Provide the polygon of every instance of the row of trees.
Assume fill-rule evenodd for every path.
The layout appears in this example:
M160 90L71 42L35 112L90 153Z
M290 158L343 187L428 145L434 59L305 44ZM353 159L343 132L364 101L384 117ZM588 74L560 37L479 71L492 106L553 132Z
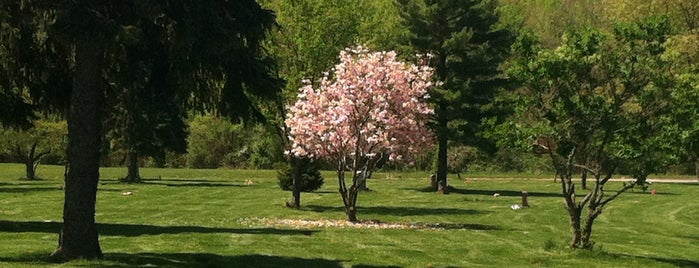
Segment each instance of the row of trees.
M434 78L444 83L430 90L434 112L432 130L436 133L438 150L437 181L442 192L446 187L447 145L461 142L487 148L486 135L498 141L500 148L518 148L547 155L562 184L562 192L572 231L571 247L590 249L593 244L591 237L593 223L607 205L625 191L644 183L649 174L662 172L682 158L691 159L696 155L698 106L695 62L677 64L678 59L695 55L694 50L672 42L672 36L686 42L694 37L693 31L683 32L666 16L651 16L641 21L594 28L599 21L571 22L559 45L544 44L526 28L520 29L511 60L504 64L513 36L499 22L496 15L489 19L496 6L487 1L397 1L405 25L414 35L408 42L417 52L433 53ZM333 84L324 77L318 89L304 87L287 121L293 143L292 153L303 156L322 157L336 161L341 194L349 221L356 221L356 187L366 179L366 171L371 170L374 153L366 153L366 146L379 152L384 148L401 148L399 139L387 144L364 134L373 135L362 123L377 120L371 112L355 117L362 109L352 109L337 113L336 109L344 109L342 98L336 98L338 83L354 101L358 90L371 91L373 86L343 77L344 66L337 66ZM604 192L608 181L621 172L631 175L635 180L609 194ZM588 175L594 180L594 186L579 200L573 180L580 174L585 189ZM353 177L351 187L345 186L344 170L350 170ZM299 122L313 127L308 131L297 131ZM362 103L374 108L373 98L365 98ZM344 130L343 124L346 120L352 122L350 130ZM350 71L361 77L363 67ZM456 135L458 129L466 135ZM414 136L419 137L419 126Z
M516 16L547 1L530 2L477 0L319 1L261 0L261 4L278 12L277 16L254 1L217 1L201 3L188 1L116 1L98 4L87 1L57 2L32 1L0 2L2 26L0 53L3 125L22 128L36 118L35 110L67 116L68 134L64 221L56 256L69 259L101 257L94 217L101 150L106 136L110 147L125 151L130 167L126 179L138 182L138 156L162 157L168 152L184 152L188 131L185 123L192 112L203 112L238 123L267 122L267 135L279 139L265 146L289 149L291 162L299 166L291 173L296 207L302 161L293 157L322 157L337 169L341 195L349 220L356 221L356 201L359 187L386 156L414 156L419 145L428 141L425 125L435 133L438 191L447 192L449 146L471 146L485 153L534 147L549 156L560 179L573 231L573 248L589 248L592 223L606 205L628 187L610 196L604 194L604 184L621 171L634 175L638 183L680 158L697 160L697 119L696 34L690 4L665 1L667 18L613 26L608 20L595 18L563 20L568 31L549 33L531 16ZM596 185L582 201L577 201L573 180L576 174L592 175ZM400 52L372 53L360 47L343 53L337 66L336 52L360 42L378 50L394 50ZM600 5L602 15L631 7L634 1L626 0L624 6ZM566 5L545 8L571 9L591 1L564 1ZM343 178L349 169L353 182L348 186ZM581 220L583 207L590 207L586 220ZM428 90L430 109L423 101ZM210 162L205 155L195 161ZM303 128L317 125L311 133ZM284 107L293 104L289 115Z

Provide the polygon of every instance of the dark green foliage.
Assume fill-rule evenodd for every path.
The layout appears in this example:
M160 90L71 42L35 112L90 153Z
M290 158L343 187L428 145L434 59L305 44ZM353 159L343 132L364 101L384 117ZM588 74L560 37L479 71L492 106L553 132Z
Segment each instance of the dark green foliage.
M279 135L274 135L279 131L271 126L257 125L248 129L251 137L249 146L250 148L250 155L247 166L258 169L271 169L280 164L286 162L284 155L284 142Z
M447 163L447 147L450 140L464 144L484 148L493 148L493 143L483 137L483 119L499 114L491 105L497 92L507 81L499 69L501 63L507 58L514 36L506 29L498 28L499 21L495 1L483 0L452 0L446 1L424 0L398 0L396 3L406 26L410 31L409 43L417 53L431 54L430 65L435 68L435 79L441 81L443 85L430 92L431 100L435 106L435 118L432 126L436 133L438 142L438 152L437 179L446 185Z
M317 167L316 163L302 158L300 161L296 161L299 165L300 174L299 189L302 192L312 192L321 188L324 183L324 179ZM278 172L277 176L280 188L285 191L293 191L294 186L293 183L293 179L294 167L291 165L286 165L280 170Z
M147 118L141 126L147 134L142 138L133 136L127 140L130 153L137 153L135 147L173 143L171 149L182 149L183 109L194 107L206 110L214 106L222 114L238 119L262 117L254 106L253 98L274 98L283 85L274 75L273 63L260 48L260 43L275 22L273 12L261 8L256 1L134 1L0 1L2 72L0 76L0 87L10 100L23 100L25 92L40 92L31 96L37 103L70 104L68 127L69 138L65 193L64 222L59 247L55 253L58 257L68 259L102 257L94 218L99 169L99 159L103 133L101 126L105 119L106 95L123 97L116 107L125 113L123 130L133 133L139 131L140 117ZM155 105L154 110L142 109L143 101L157 100L163 106ZM9 110L22 110L20 105ZM47 86L58 90L44 90Z

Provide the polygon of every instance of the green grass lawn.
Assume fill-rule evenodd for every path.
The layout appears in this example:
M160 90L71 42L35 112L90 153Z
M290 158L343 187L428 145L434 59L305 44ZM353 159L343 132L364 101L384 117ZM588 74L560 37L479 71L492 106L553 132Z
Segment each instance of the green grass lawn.
M569 237L568 221L559 192L561 186L551 180L528 179L513 175L511 179L450 179L457 191L446 196L425 191L429 175L421 173L378 173L368 182L372 191L360 193L359 202L359 219L393 223L428 225L435 228L409 229L390 229L290 226L279 223L285 219L308 220L345 220L334 173L326 172L326 184L318 193L302 193L302 210L292 210L283 206L292 194L279 190L274 171L167 169L143 169L142 174L147 180L141 184L122 184L116 178L125 174L125 169L103 168L99 186L96 215L104 259L99 261L77 261L66 263L50 263L48 256L56 247L62 218L63 190L63 167L41 166L38 171L41 181L20 180L24 167L13 164L0 164L0 267L66 266L105 267L464 267L699 267L699 184L654 183L655 195L638 191L625 194L613 202L595 223L593 237L597 247L591 251L567 249ZM521 190L529 191L531 208L512 210L509 205L521 203ZM621 185L611 184L609 190Z

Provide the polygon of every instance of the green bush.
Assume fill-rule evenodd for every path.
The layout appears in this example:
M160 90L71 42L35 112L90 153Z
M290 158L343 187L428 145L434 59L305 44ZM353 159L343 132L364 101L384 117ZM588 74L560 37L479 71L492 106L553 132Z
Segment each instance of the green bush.
M209 115L195 116L190 123L190 134L188 140L188 145L187 166L191 168L217 168L221 167L242 168L246 166L247 159L249 159L248 138L242 124L234 124L222 118Z
M301 171L301 192L312 192L321 188L324 183L324 179L322 176L315 163L307 159L299 159L295 162L300 165L299 167ZM289 191L293 191L293 177L294 167L291 165L285 165L282 169L278 171L278 176L279 185L282 190Z

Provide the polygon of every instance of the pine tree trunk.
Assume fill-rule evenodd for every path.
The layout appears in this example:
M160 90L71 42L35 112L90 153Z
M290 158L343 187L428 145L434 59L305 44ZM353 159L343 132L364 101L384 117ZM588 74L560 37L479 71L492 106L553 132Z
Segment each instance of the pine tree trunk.
M442 193L448 193L447 186L448 185L447 180L447 150L448 142L447 125L448 121L444 118L439 118L438 127L440 130L437 134L438 144L437 183L437 190Z
M103 51L99 44L87 35L75 41L75 69L71 102L68 118L68 136L69 140L67 156L68 161L65 182L65 195L63 217L64 222L60 233L58 246L52 256L68 260L81 258L86 259L95 259L103 256L99 243L95 217L96 196L99 177L99 165L101 142L101 111L104 100L104 94L102 84L102 69Z
M128 167L127 176L123 181L136 183L141 181L141 178L139 170L138 158L138 154L134 149L130 150L127 156Z

